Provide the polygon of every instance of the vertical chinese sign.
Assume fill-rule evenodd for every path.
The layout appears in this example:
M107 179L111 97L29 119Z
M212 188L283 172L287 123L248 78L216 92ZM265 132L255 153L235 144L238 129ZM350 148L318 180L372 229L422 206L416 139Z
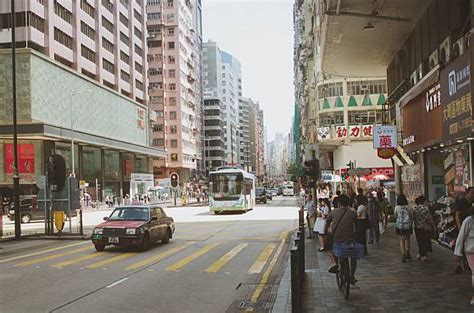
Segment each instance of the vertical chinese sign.
M18 144L18 168L20 174L34 174L35 167L34 166L34 144ZM14 144L4 144L5 158L5 174L14 174Z
M377 153L380 158L385 159L389 159L395 155L395 150L398 144L397 139L397 127L392 125L376 125L373 129L373 141L374 149L377 149Z

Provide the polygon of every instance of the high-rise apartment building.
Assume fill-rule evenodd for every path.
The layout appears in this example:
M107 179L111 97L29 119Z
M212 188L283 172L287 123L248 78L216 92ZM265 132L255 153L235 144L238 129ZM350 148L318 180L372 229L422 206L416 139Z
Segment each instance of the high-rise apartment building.
M142 1L123 0L117 1L103 0L99 1L85 0L64 1L48 0L33 0L31 1L16 1L17 47L25 47L33 49L94 80L142 104L146 103L147 94L146 87L146 55L145 38L146 30L144 21L145 5ZM11 25L9 1L1 1L0 6L0 48L8 48L11 43L10 30Z
M200 43L201 39L200 0L147 0L148 55L149 67L148 71L150 100L150 109L156 112L158 119L153 125L152 140L152 146L166 149L168 159L154 163L154 171L156 177L167 177L173 172L177 172L180 176L182 182L186 182L195 177L198 162L201 158L200 138L201 127L200 112L201 100L199 79L200 63Z
M239 140L240 150L239 157L240 165L248 171L250 171L251 167L251 147L254 143L250 137L250 109L249 105L250 99L242 97L239 104L239 123L240 127L239 132Z
M256 175L257 182L263 182L265 177L265 153L264 130L264 119L263 110L261 110L258 102L249 99L249 124L250 144L250 156L251 172Z
M17 106L18 110L19 158L29 165L19 169L20 174L21 194L34 194L37 190L36 183L41 175L45 174L44 165L52 153L64 157L67 172L88 184L88 192L95 200L101 200L106 195L119 197L138 192L133 181L137 174L152 174L152 162L165 157L165 151L150 147L150 119L154 119L147 106L147 82L145 1L127 0L112 1L108 0L15 0L16 21L15 25L17 48L16 54ZM3 87L0 92L0 157L5 163L0 170L0 185L9 186L12 182L13 156L11 127L12 121L12 101L11 12L10 1L0 1L0 79Z
M242 96L241 68L240 63L237 59L228 53L221 51L215 42L209 41L203 44L203 74L204 96L204 100L219 100L223 106L223 118L224 123L223 128L225 135L224 139L225 143L224 147L225 164L239 164L239 145L240 133L242 125L239 124L239 101ZM212 117L205 117L205 123L210 127L215 126L216 121L211 121Z

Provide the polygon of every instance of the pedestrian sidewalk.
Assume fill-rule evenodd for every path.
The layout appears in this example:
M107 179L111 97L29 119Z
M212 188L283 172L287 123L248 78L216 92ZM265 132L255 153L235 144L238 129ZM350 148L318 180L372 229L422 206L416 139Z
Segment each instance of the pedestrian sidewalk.
M470 274L454 274L455 264L452 251L433 243L433 252L430 258L424 262L416 261L405 263L401 263L398 238L393 228L388 228L383 235L380 243L369 245L369 255L359 261L356 276L359 282L351 290L349 300L345 300L342 293L336 286L335 275L327 272L331 262L326 253L318 252L319 245L316 239L306 239L306 277L303 303L306 312L437 312L473 312L474 308L469 303L474 292L471 287L471 279ZM280 284L272 312L291 312L291 282L288 264ZM417 251L416 240L412 235L411 246L412 257L416 257Z

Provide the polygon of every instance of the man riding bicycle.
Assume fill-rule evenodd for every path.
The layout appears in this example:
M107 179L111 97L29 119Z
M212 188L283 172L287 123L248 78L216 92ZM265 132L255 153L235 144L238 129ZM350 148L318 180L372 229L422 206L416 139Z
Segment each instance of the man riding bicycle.
M339 269L338 261L332 251L332 247L333 243L342 243L342 242L351 244L356 242L356 231L357 213L349 207L350 199L347 195L343 194L338 197L339 203L339 207L332 211L327 218L325 227L326 233L332 233L328 237L326 251L330 251L330 256L334 263L329 270L330 273L337 273ZM351 277L350 282L354 285L357 281L355 278L355 273L357 265L357 258L350 258L351 266Z

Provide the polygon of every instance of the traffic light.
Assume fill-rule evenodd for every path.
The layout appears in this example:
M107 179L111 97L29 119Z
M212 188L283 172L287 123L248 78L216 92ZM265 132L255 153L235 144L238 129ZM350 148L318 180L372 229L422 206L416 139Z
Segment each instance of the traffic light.
M176 173L172 173L170 176L171 182L171 186L175 188L179 185L179 175Z
M316 160L305 161L304 164L304 171L305 175L309 176L311 179L315 180L319 179L320 175L320 165L319 160L315 159Z
M47 171L48 183L53 186L56 186L52 188L56 191L62 190L65 186L66 170L65 161L63 157L56 154L49 157L47 167Z

